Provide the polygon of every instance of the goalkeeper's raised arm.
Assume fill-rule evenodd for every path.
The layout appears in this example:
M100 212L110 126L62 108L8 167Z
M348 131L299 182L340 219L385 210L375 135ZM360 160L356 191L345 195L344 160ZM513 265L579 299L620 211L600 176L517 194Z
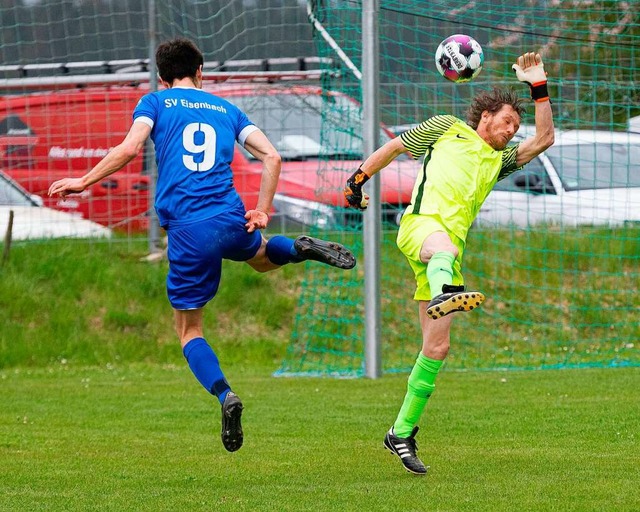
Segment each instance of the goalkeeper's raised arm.
M523 141L519 146L516 161L517 165L521 166L527 163L554 143L554 128L551 104L547 86L547 75L540 54L529 52L520 56L512 67L519 81L526 83L530 86L531 97L535 103L535 121L536 131L534 136Z

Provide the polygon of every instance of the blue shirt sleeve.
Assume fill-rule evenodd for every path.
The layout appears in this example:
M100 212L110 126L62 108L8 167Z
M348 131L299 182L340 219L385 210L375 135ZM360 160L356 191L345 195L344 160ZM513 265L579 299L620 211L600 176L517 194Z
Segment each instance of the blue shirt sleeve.
M143 96L139 101L134 110L133 115L133 121L140 117L145 117L151 119L155 125L157 119L158 105L158 100L157 96L152 93L150 93Z
M243 131L248 127L255 127L254 123L250 121L245 113L240 109L232 103L228 103L230 109L234 114L234 122L235 140L241 143L240 136Z
M238 109L239 115L238 114L237 129L237 134L239 134L242 130L248 126L253 125L253 124L248 118L245 113Z

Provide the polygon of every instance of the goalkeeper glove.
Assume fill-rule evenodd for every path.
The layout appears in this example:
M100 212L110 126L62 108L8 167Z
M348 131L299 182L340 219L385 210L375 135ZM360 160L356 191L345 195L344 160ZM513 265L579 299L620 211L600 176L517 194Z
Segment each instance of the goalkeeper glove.
M369 180L369 176L359 167L357 171L348 179L344 191L344 195L349 206L355 208L362 210L366 209L368 205L369 197L362 192L362 186Z
M540 55L530 52L518 57L517 62L512 67L519 81L527 83L530 87L532 99L537 102L541 102L549 100L549 96L547 86L547 78Z

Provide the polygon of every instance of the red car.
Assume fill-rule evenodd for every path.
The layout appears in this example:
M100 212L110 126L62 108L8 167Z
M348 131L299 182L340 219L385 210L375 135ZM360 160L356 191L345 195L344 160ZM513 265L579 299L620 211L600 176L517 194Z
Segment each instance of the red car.
M50 182L64 177L79 176L87 172L114 146L122 141L131 124L131 115L139 98L149 90L146 85L132 86L104 86L42 92L28 95L0 97L0 168L30 192L42 196L46 205L61 210L81 213L86 218L110 227L125 230L141 230L147 227L149 182L147 157L140 156L122 170L90 188L82 194L64 199L46 197ZM346 180L362 161L361 110L357 102L341 93L324 91L319 87L302 85L241 83L225 84L208 83L205 89L232 102L242 109L255 124L263 130L283 156L283 166L274 206L276 215L271 225L277 227L277 219L326 228L340 227L359 218L357 214L346 210L342 190ZM381 174L383 211L386 220L393 223L409 201L419 163L400 158ZM238 145L232 163L235 185L247 208L255 207L263 165ZM394 135L381 128L381 143Z

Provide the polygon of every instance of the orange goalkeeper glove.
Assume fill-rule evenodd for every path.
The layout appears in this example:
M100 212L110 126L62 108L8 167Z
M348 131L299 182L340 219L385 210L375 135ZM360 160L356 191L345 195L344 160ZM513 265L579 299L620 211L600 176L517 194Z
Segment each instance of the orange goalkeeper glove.
M369 179L369 177L360 167L347 181L344 191L344 195L349 207L352 207L357 209L364 210L367 208L369 200L369 196L363 193L362 187Z

